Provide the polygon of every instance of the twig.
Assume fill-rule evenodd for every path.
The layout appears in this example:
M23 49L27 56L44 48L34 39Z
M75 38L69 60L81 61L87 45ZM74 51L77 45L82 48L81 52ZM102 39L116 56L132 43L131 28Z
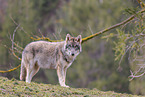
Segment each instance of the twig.
M14 42L14 37L16 32L20 25L18 25L14 31L13 33L12 46L12 50L13 52ZM11 38L11 37L10 36L10 38Z
M62 41L62 38L60 33L62 32L62 28L60 28L60 30L58 32L60 38Z
M93 35L94 33L91 28L90 25L88 25L89 29L90 30Z
M11 20L13 21L16 26L21 25L19 24L13 19L11 15L10 16ZM26 33L27 36L32 37L23 29L24 28L20 26L20 29L25 33Z
M142 74L138 75L134 75L132 71L130 70L131 75L128 77L131 77L130 81L134 79L135 78L143 76L145 73L144 71Z
M56 40L58 40L57 36L54 34L56 33L52 33Z
M16 55L14 51L12 51L12 49L7 47L5 44L4 47L8 48L12 53L14 56L15 57L20 60L22 59Z
M124 56L128 51L134 43L142 39L142 38L135 41L132 42L125 52L121 57L120 62L119 60L119 64L121 64L121 62Z
M40 29L39 30L40 35L41 33L42 39L44 37Z

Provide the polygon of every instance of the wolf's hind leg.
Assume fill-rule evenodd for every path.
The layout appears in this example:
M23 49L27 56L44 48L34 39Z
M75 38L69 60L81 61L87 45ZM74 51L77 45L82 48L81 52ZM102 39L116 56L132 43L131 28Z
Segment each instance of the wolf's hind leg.
M36 62L30 74L30 80L32 80L33 76L39 71L39 67L37 63Z
M20 80L24 80L26 76L26 68L25 68L23 60L22 59L21 65L20 78Z
M36 64L38 63L33 64L32 65L33 61L29 67L28 69L27 67L27 71L26 82L30 83L32 79L33 76L38 72L39 68L40 67Z
M30 77L30 71L31 73L30 68L27 68L27 73L26 78L26 82L29 83L31 82Z

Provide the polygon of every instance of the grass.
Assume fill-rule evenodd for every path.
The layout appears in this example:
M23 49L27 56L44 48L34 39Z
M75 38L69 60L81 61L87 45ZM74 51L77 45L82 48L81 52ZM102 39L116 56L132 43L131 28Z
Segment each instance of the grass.
M41 84L33 82L31 83L25 83L24 81L20 81L13 78L14 79L9 80L9 79L4 77L0 77L0 97L31 97L29 96L34 97L61 97L65 96L74 97L139 97L139 96L128 94L114 93L116 92L110 91L106 92L100 91L95 88L94 89L78 88L65 88L58 85L54 85L39 83Z

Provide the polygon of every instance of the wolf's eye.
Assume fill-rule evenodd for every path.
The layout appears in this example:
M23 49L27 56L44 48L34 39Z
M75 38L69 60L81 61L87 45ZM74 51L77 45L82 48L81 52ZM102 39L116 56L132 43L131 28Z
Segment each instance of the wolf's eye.
M66 45L66 49L70 48L72 46L68 44Z
M75 48L78 48L80 46L76 45L75 44Z
M68 44L67 47L68 48L72 46Z
M77 45L74 46L76 50L80 49L81 48Z

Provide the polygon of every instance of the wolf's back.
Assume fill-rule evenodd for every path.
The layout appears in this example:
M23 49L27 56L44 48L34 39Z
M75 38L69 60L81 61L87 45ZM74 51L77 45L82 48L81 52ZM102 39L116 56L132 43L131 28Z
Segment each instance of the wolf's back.
M59 42L53 43L45 41L35 41L37 42L33 42L27 45L24 50L22 55L22 59L28 62L35 63L36 63L36 61L41 68L45 68L56 67L53 65L55 65L57 60L58 60L60 53L61 50L64 44L64 42Z
M35 55L39 53L39 54L42 53L40 54L44 54L48 53L46 54L50 53L54 53L54 51L58 48L62 48L62 47L64 44L64 42L54 42L40 41L35 41L37 42L32 42L28 44L25 48L23 52L23 54L29 54L27 53Z

